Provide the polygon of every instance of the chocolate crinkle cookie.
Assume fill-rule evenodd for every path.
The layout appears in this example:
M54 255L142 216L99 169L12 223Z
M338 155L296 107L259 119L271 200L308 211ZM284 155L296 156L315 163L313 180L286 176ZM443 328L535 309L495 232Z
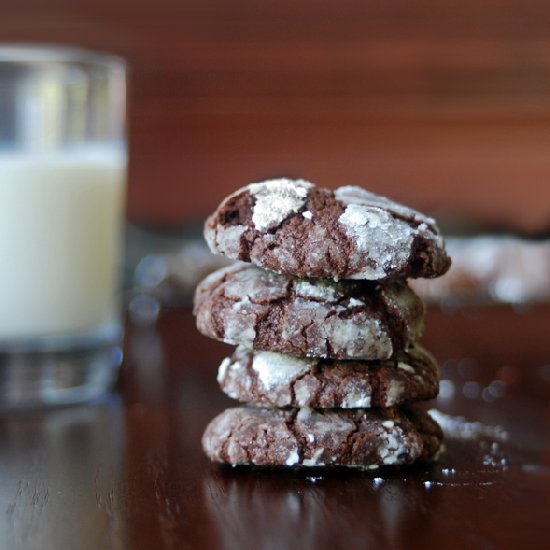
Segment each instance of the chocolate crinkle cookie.
M237 345L241 344L249 348L319 358L376 360L389 358L397 351L407 350L420 336L423 330L424 304L404 282L377 283L364 281L342 281L337 283L324 280L306 280L288 277L244 264L237 264L212 273L198 285L195 296L194 312L197 318L197 327L204 335Z
M226 198L205 223L205 237L212 252L235 259L252 263L263 268L290 275L313 278L379 280L412 277L432 278L444 274L451 264L434 219L410 208L355 186L345 186L334 190L321 189L306 181L282 178L247 185Z
M249 407L228 409L215 418L207 427L202 439L203 449L212 461L234 465L282 466L304 467L321 466L342 466L366 468L384 465L399 465L427 461L436 457L441 448L442 431L426 412L411 408L329 410L299 409L268 409Z
M439 383L438 366L434 358L419 346L407 352L398 352L390 360L366 362L307 358L278 353L262 351L255 352L240 346L232 356L225 359L219 367L218 381L223 391L229 396L241 402L278 407L348 408L388 407L432 399L437 396Z

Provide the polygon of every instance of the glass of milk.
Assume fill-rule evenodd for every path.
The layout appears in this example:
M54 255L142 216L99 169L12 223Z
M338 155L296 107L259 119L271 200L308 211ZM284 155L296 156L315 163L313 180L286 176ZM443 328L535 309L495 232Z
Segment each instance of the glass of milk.
M102 394L113 384L121 359L120 284L126 169L125 108L126 80L124 62L118 58L75 49L0 44L0 409L84 401Z

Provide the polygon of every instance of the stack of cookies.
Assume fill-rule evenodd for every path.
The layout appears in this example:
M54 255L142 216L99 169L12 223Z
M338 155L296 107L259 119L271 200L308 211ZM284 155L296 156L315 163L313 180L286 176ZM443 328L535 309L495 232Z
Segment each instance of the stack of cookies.
M318 188L304 180L277 179L248 185L226 198L205 224L205 237L212 251L240 261L209 276L199 284L195 297L196 326L205 335L238 346L233 355L222 362L217 379L226 394L247 405L226 410L209 424L202 438L203 448L212 461L237 465L288 466L345 466L367 468L388 464L406 464L433 459L441 448L442 432L426 412L410 405L438 395L438 367L432 356L417 344L424 327L424 305L406 283L407 277L436 277L445 273L451 264L434 219L358 187L342 187L334 191Z

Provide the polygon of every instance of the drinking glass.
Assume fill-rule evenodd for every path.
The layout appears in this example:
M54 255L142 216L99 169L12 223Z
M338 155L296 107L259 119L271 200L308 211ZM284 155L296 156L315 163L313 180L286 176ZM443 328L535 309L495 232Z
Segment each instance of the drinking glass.
M126 70L124 61L116 57L73 48L0 44L0 409L81 402L102 394L113 384L121 361L120 266L123 256L122 242L127 154L125 131Z

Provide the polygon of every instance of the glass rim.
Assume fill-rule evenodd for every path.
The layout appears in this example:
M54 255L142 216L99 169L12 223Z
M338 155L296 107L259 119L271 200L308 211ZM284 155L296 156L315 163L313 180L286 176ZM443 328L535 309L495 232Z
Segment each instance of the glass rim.
M127 67L127 63L124 58L113 54L97 51L66 44L36 43L18 43L0 42L0 63L9 63L25 65L30 65L74 63L79 63L103 67L110 69L117 69L125 71Z

